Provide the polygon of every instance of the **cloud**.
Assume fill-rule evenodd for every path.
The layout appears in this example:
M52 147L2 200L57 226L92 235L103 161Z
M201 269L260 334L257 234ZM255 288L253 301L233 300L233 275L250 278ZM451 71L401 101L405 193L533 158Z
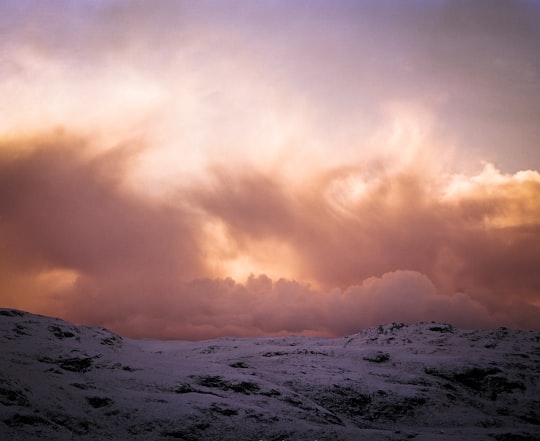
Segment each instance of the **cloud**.
M59 134L33 138L25 148L2 145L0 161L0 236L2 240L2 300L5 305L63 316L79 322L103 324L128 335L197 338L225 335L295 334L344 335L382 322L434 320L445 321L467 327L507 326L537 327L539 275L533 270L540 257L539 227L540 209L533 196L540 190L540 174L530 171L507 176L488 164L477 176L439 176L404 163L403 169L379 167L376 174L360 167L334 168L291 186L280 179L253 169L242 172L213 168L206 179L180 188L169 197L156 199L135 192L122 179L141 146L123 146L96 154L90 147L91 141ZM255 268L260 269L262 275L242 278ZM264 274L264 268L274 269L270 277ZM226 277L236 268L235 280Z
M197 339L233 335L249 336L266 335L288 335L293 334L335 336L350 334L367 327L390 322L411 322L433 320L448 322L467 328L485 328L497 325L514 325L513 321L507 316L495 316L489 313L486 308L463 293L446 296L440 294L430 280L420 273L409 271L396 271L382 276L369 278L360 285L349 287L345 291L335 290L325 293L315 290L307 285L284 279L273 281L265 275L252 276L244 283L238 283L230 279L198 279L176 288L176 292L160 297L153 307L149 307L150 299L134 299L111 314L97 308L86 299L81 299L78 310L85 310L84 319L90 319L132 336L143 337L150 335L161 338L179 338Z
M128 334L199 338L228 334L295 333L337 335L382 321L445 320L472 327L505 324L526 328L538 327L540 239L538 128L538 4L529 1L497 2L497 8L463 2L413 2L405 7L392 2L295 2L286 8L272 2L159 2L138 0L133 2L3 2L0 6L0 94L3 98L0 108L0 298L3 304L112 327ZM479 159L489 160L478 170Z
M382 323L399 322L410 322L426 321L429 316L432 320L451 323L466 328L491 327L498 321L488 313L486 308L463 293L457 293L447 296L440 293L430 279L420 273L412 271L396 271L383 274L381 278L368 278L361 285L351 286L342 293L337 293L337 305L341 328L339 334L354 332L359 327L364 328Z
M263 176L257 180L238 178L232 182L220 181L219 191L211 190L200 197L207 212L225 224L237 253L250 253L250 247L265 240L289 245L293 252L289 265L295 267L299 276L311 281L320 288L328 290L336 286L347 287L374 275L382 275L402 268L428 275L442 295L452 295L457 292L465 292L476 301L481 301L493 314L503 311L514 303L537 304L539 278L533 267L540 256L539 235L540 207L535 196L540 190L540 174L530 171L507 176L488 164L479 174L468 177L461 175L448 176L432 175L430 171L407 167L389 172L381 168L374 177L365 176L362 168L346 168L309 181L298 187L285 189L280 183Z
M149 200L132 193L122 185L122 171L133 151L121 148L97 156L88 154L88 146L79 139L53 135L30 141L34 148L2 146L0 160L0 200L1 232L6 244L1 257L27 279L35 281L34 291L39 292L43 287L37 282L47 274L58 274L63 271L68 277L66 289L68 293L74 289L82 295L97 297L96 307L101 307L106 299L113 302L130 295L127 291L131 285L143 284L150 292L159 283L166 284L171 281L197 276L202 267L197 245L196 218L177 201L172 205ZM8 284L2 291L8 288L12 277L8 276L2 282ZM32 303L31 296L21 304Z
M155 158L152 167L141 164L145 176L174 175L174 168L204 167L207 157L235 156L272 164L293 153L305 160L336 161L333 152L351 161L368 150L380 149L365 141L386 120L385 109L389 103L406 102L436 114L433 131L451 142L437 148L444 153L448 144L455 145L457 166L471 170L478 158L506 164L512 170L540 166L536 143L538 136L538 62L536 57L540 8L532 1L499 2L486 10L482 3L417 1L407 7L391 2L299 2L285 6L279 3L234 1L231 5L199 2L142 1L25 3L6 1L0 5L0 43L3 56L0 91L10 106L0 107L0 130L10 132L63 125L70 130L106 133L106 139L150 135L156 143L144 159ZM163 170L152 174L158 162ZM265 147L256 146L264 138Z

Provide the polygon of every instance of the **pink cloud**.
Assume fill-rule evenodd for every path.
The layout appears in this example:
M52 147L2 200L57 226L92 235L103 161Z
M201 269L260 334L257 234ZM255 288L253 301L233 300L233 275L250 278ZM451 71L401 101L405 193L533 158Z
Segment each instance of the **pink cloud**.
M235 174L216 169L215 178L179 188L167 198L155 199L140 195L123 185L122 175L134 152L128 148L90 155L83 141L63 136L33 140L33 150L15 154L6 144L0 151L0 176L1 300L3 305L56 315L82 323L102 324L127 335L186 338L204 338L225 335L296 334L344 335L382 322L443 321L466 327L508 326L537 329L540 315L538 300L540 281L535 265L540 259L540 244L538 233L540 206L534 197L539 191L540 179L535 172L507 175L493 171L491 178L481 175L466 179L449 194L445 180L415 167L396 171L381 169L376 181L364 185L362 192L337 198L329 189L354 172L363 180L361 168L336 169L292 186L276 177L249 169ZM267 260L272 262L272 244L285 244L293 254L290 261L278 255L282 269L290 264L295 278L260 275L237 281L211 270L215 262L205 252L209 245L204 226L207 221L220 222L228 239L226 245L233 256L249 254L262 242L269 244Z

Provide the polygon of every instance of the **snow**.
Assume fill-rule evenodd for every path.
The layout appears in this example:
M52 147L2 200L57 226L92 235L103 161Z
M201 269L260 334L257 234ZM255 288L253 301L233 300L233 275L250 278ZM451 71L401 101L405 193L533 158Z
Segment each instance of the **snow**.
M540 333L500 329L488 331L461 330L440 323L390 324L372 328L348 337L332 339L310 337L226 338L200 342L141 340L123 338L102 328L78 327L60 320L14 310L0 309L2 355L0 361L0 438L15 440L154 440L353 440L540 440Z

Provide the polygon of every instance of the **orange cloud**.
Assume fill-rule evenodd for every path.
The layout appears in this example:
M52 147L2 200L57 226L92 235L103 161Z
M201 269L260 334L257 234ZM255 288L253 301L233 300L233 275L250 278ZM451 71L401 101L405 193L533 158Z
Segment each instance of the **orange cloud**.
M80 140L61 135L33 140L34 148L12 149L4 144L0 161L0 236L2 240L2 302L6 305L63 316L79 322L101 323L129 335L198 338L229 334L248 335L292 333L340 335L385 321L441 320L469 327L496 326L537 327L540 278L534 268L540 257L539 222L540 207L533 197L540 189L540 177L535 171L504 175L489 166L476 176L443 177L407 165L403 170L379 168L375 176L361 167L336 168L293 185L253 169L237 174L215 167L213 177L178 189L170 198L152 199L134 192L123 184L122 174L138 151L124 148L93 155ZM254 266L274 268L272 279L264 275L242 279L242 269L237 272L238 281L227 279L227 270L244 261L246 276ZM216 232L208 229L209 224L220 225L219 241Z

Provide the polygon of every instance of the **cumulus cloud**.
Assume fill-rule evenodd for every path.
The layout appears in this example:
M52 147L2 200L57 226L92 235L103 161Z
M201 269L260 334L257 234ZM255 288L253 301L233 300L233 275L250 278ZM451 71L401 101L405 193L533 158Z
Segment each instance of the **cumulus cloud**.
M354 332L360 322L362 327L374 326L378 323L425 321L428 316L433 320L452 323L467 328L487 327L492 326L496 323L496 319L490 315L486 308L463 293L456 293L452 295L441 295L431 280L421 273L410 271L397 271L383 274L382 278L368 278L361 285L351 286L337 296L337 305L342 322L342 333Z
M429 279L420 273L409 271L396 271L382 276L369 278L360 285L324 293L298 282L282 279L273 281L265 275L252 276L244 283L238 283L230 279L199 279L178 287L175 293L169 293L168 297L162 296L154 308L148 307L149 299L144 302L146 308L119 309L112 315L91 305L84 299L79 307L90 306L81 317L99 322L125 333L138 337L151 335L163 338L183 338L195 339L234 335L250 336L263 335L284 335L293 334L335 336L350 334L367 327L390 322L412 322L434 320L451 323L467 328L485 328L497 325L514 326L514 320L506 314L491 315L486 308L462 292L449 296L441 295Z

